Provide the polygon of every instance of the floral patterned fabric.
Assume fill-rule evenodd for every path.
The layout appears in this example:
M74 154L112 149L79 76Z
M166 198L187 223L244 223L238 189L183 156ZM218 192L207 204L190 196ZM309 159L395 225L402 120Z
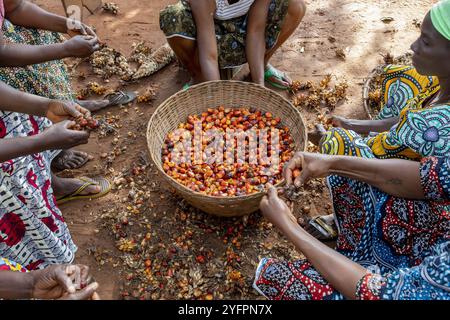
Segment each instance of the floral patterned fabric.
M56 204L51 185L51 177L50 164L59 151L47 151L41 153L13 159L0 164L0 256L16 261L29 270L43 268L52 264L58 264L69 263L73 261L76 248L72 240L67 226ZM19 90L46 97L67 100L73 99L67 72L62 61L53 61L45 63L21 68L0 68L0 80ZM51 123L48 119L16 113L0 111L0 139L5 139L35 135L49 127ZM14 26L5 19L2 30L4 38L7 43L24 43L34 45L52 44L61 41L60 34Z
M219 65L222 69L240 66L247 62L245 49L248 18L248 13L247 15L229 20L219 20L215 19L215 29L217 44ZM188 1L182 0L176 4L169 6L160 13L160 28L165 34L167 38L177 36L192 40L196 40L197 32L195 22ZM269 49L275 45L288 10L289 0L272 0L269 9L266 30L266 48Z

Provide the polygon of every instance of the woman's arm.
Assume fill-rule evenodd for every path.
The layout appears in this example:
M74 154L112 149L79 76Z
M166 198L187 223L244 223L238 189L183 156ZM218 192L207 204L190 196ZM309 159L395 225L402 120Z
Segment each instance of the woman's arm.
M20 26L58 32L67 34L68 28L67 18L49 12L26 0L4 0L6 18L14 24Z
M47 150L46 143L40 139L39 135L34 136L0 139L0 163L21 157L42 152Z
M32 115L45 117L48 110L49 104L52 100L42 97L36 95L28 94L13 88L4 83L0 81L0 95L2 98L0 104L0 109L4 111L16 112L21 113Z
M76 123L66 120L50 127L43 132L33 136L13 138L6 138L0 139L0 163L20 157L38 153L48 150L68 149L79 145L88 143L89 133L82 131L76 131L69 129Z
M97 37L89 36L76 36L67 41L60 43L45 45L7 44L0 29L0 67L21 67L45 62L54 60L58 60L69 57L85 57L89 56L96 51L100 49L100 46Z
M333 174L365 182L373 186L390 195L403 198L421 200L426 198L421 184L420 171L420 163L412 161L393 159L383 160L341 156L332 156L299 152L287 166L284 173L288 184L292 183L293 175L293 171L297 169L301 170L301 174L295 179L295 184L299 186L311 179L323 177Z
M386 119L378 120L364 120L346 119L338 116L334 116L332 120L334 126L343 128L349 130L355 131L356 133L363 134L368 134L372 132L383 132L388 131L395 125L399 122L399 117L394 117Z
M271 0L257 0L252 6L249 12L249 20L247 29L246 48L246 53L250 71L253 82L264 86L264 73L265 65L264 65L266 49L265 35L268 11Z
M86 117L90 117L90 112L86 109L71 101L62 101L54 100L26 93L13 88L0 81L0 95L2 99L0 102L0 110L21 113L38 116L46 117L55 123L76 118L83 114Z
M197 33L197 43L199 55L199 59L202 75L202 81L220 80L220 75L218 61L217 43L215 34L214 19L214 13L216 9L215 1L209 0L190 0L190 4L196 25Z
M268 192L267 196L263 198L260 208L264 216L278 228L295 246L297 250L303 254L314 267L330 284L333 287L344 295L348 299L356 299L357 286L359 282L368 272L365 268L347 258L308 234L304 229L299 226L287 205L278 197L277 190L272 186Z
M80 23L71 23L74 30L70 30L72 35L79 33L84 35L76 36L66 42L46 45L31 45L6 43L0 30L0 67L18 67L36 64L49 61L62 59L68 57L87 57L100 48L98 38L92 30L86 26ZM30 27L66 33L69 32L68 27L67 18L52 14L25 0L4 0L6 13L6 16L12 23L26 27Z
M18 299L32 299L33 283L33 277L31 273L27 272L27 273L8 271L0 271L0 298L3 299L13 300Z

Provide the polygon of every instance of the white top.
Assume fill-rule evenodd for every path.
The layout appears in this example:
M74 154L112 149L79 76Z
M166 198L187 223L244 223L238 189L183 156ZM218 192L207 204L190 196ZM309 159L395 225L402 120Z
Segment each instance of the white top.
M251 7L255 0L240 0L233 4L229 4L227 0L216 0L216 9L215 18L219 20L228 20L246 15L249 11Z

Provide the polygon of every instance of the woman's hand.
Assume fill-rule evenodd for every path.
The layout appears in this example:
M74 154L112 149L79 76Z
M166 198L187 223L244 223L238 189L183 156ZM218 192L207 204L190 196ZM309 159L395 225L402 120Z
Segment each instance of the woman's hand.
M33 271L29 273L32 278L33 283L32 298L50 300L58 299L65 300L81 300L98 299L98 296L95 292L99 286L96 282L89 284L91 277L89 273L89 267L82 265L54 265L43 270Z
M86 109L73 102L69 101L65 101L51 100L48 104L47 112L46 117L54 123L58 123L62 121L71 119L72 118L76 118L80 116L80 115L84 115L84 117L90 117L90 112Z
M50 127L43 132L38 135L38 139L41 140L46 150L70 149L71 148L83 144L87 144L90 136L88 132L71 130L70 128L74 126L76 122L66 120Z
M279 198L277 189L273 186L270 186L267 194L262 200L260 204L260 209L265 218L266 218L278 228L281 230L286 230L287 227L295 225L298 225L296 218L293 215L290 208L288 206L283 200Z
M92 28L78 20L72 19L68 19L67 23L68 29L67 28L67 33L71 38L77 36L77 35L90 36L98 38L96 34Z
M98 37L89 35L77 35L63 43L63 46L67 56L70 57L79 57L81 58L88 57L101 48L99 42Z
M299 187L307 183L310 179L326 177L328 175L329 175L333 157L328 155L316 154L304 152L298 152L289 163L285 166L283 175L286 181L287 185L294 183L295 186ZM296 174L297 171L301 171L299 175Z

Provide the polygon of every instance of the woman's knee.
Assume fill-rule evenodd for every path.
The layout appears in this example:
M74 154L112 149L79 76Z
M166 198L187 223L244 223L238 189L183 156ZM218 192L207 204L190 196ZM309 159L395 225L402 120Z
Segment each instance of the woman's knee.
M298 22L300 22L303 18L306 12L307 8L306 4L304 0L289 0L288 13L291 17L292 17Z

